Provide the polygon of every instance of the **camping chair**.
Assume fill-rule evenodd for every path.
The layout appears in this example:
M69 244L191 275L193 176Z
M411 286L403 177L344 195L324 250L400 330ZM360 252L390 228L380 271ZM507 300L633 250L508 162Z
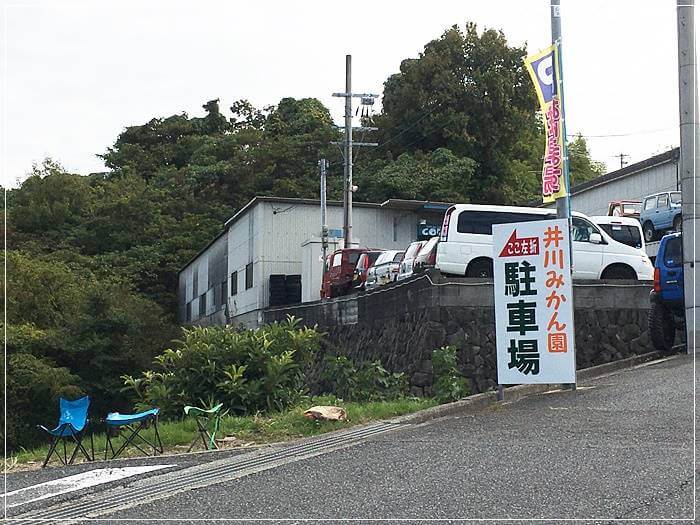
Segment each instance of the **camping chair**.
M163 453L163 445L158 431L157 424L159 409L155 408L143 412L132 414L109 413L105 419L106 431L105 459L108 459L108 451L111 451L113 459L120 455L129 445L133 446L147 456L161 454ZM114 447L112 443L112 438L118 436L122 426L129 433L119 448L115 451ZM152 440L147 439L143 434L151 425L155 431ZM139 445L144 444L148 447L152 448L152 455Z
M221 403L208 410L192 406L185 406L184 411L186 415L190 415L194 417L196 422L198 434L192 442L187 452L191 451L200 437L206 450L211 450L218 449L216 442L216 434L219 428L222 417L228 413L228 410L221 412L223 404ZM210 434L208 429L212 429Z
M72 464L79 449L89 462L94 460L94 446L92 432L90 435L91 455L81 443L89 422L88 411L91 399L87 396L71 401L63 398L59 400L60 418L57 427L51 430L41 425L36 427L46 432L51 436L51 440L48 453L42 467L46 466L52 454L56 454L63 465ZM70 440L76 444L69 460L68 458L66 442ZM63 456L57 448L59 440L63 442Z

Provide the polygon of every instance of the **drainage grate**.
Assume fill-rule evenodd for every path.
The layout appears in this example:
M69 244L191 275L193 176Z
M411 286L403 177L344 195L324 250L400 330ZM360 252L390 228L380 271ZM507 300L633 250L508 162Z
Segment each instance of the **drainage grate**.
M49 520L68 520L92 517L107 514L125 507L130 507L150 501L171 497L180 492L232 480L259 471L266 470L282 464L304 459L355 444L369 437L407 426L403 424L381 422L339 434L331 435L314 439L296 445L251 456L247 455L235 457L230 460L223 460L221 465L208 469L206 464L190 468L188 473L178 470L176 480L165 484L162 479L166 474L145 480L143 485L105 493L98 498L64 503L51 508L44 509L18 516L12 519L22 519L24 524L45 523Z

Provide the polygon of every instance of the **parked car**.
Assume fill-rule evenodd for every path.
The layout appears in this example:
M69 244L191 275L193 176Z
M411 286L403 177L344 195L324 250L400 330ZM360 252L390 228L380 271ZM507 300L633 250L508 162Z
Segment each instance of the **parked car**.
M446 212L437 249L436 268L443 273L471 277L493 277L492 244L492 225L499 224L543 220L555 217L551 209L467 204L453 206ZM581 213L573 212L572 223L573 277L577 279L628 279L651 280L653 276L653 267L647 255L637 249L616 241Z
M657 239L661 233L672 229L675 231L681 231L682 226L681 205L681 191L665 192L652 195L645 198L642 210L639 219L643 229L644 237L646 242L651 242Z
M639 218L641 210L641 202L634 200L615 200L617 201L610 201L607 216Z
M377 259L383 252L382 250L371 250L361 254L356 265L353 276L352 287L359 290L364 289L367 276L367 272L370 267L374 265Z
M413 263L413 274L418 274L423 272L428 269L435 268L436 264L436 256L439 237L436 236L429 239L420 250L416 256Z
M653 289L650 293L651 307L648 320L650 338L654 347L658 350L668 352L673 348L677 328L685 332L684 277L683 272L682 239L681 233L672 233L663 237L659 244L659 250L655 262Z
M417 241L410 244L405 251L404 257L399 267L399 271L397 276L397 280L402 280L410 277L413 273L413 264L416 256L427 241Z
M619 216L591 216L590 219L611 237L617 241L641 250L645 250L645 243L643 237L641 225L637 219L629 217Z
M398 274L400 264L404 255L404 251L392 250L387 250L381 254L367 272L367 276L365 285L365 289L369 290L391 282L395 281Z
M321 298L331 298L346 295L351 289L354 271L359 258L364 253L371 250L365 248L351 248L337 250L328 256L325 265L321 289Z

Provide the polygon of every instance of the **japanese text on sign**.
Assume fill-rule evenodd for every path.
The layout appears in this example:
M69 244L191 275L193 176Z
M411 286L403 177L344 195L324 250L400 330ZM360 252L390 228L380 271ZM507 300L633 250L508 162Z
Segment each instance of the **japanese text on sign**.
M548 383L575 383L575 361L573 339L573 316L570 269L568 223L566 219L549 220L493 226L494 258L494 284L499 384Z

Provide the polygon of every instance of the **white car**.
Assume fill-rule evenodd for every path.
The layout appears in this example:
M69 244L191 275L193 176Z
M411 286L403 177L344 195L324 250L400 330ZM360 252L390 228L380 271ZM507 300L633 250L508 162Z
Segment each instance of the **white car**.
M400 263L404 255L404 251L394 250L388 250L381 253L373 265L367 271L367 277L365 283L365 290L370 290L385 284L396 280L398 273Z
M609 216L591 216L590 219L606 233L615 240L622 243L645 252L645 242L641 225L638 219L632 217L614 216Z
M442 273L471 277L493 277L492 244L492 224L499 224L542 220L555 217L552 209L502 206L465 204L452 206L446 212L437 249L436 266ZM617 241L596 225L584 214L572 212L573 278L578 279L626 279L653 280L653 267L648 257L638 249Z
M413 273L413 262L416 256L427 241L417 241L410 244L405 251L404 257L400 264L397 280L402 280L410 277Z

